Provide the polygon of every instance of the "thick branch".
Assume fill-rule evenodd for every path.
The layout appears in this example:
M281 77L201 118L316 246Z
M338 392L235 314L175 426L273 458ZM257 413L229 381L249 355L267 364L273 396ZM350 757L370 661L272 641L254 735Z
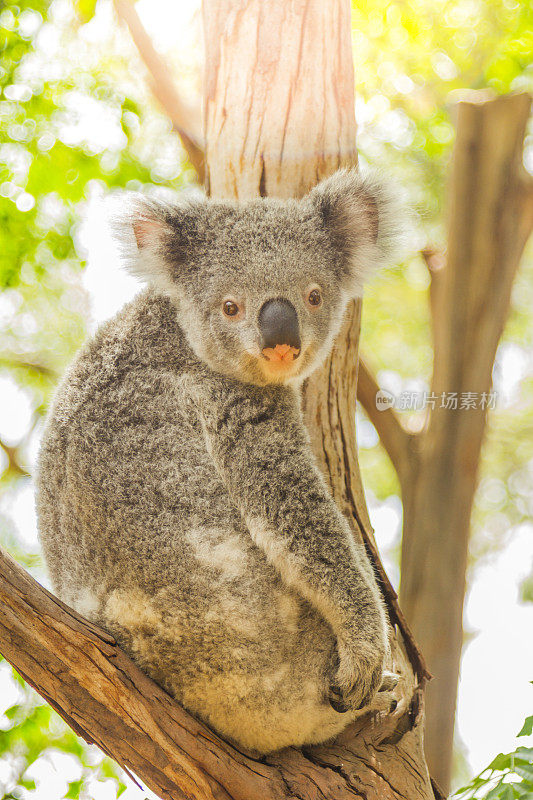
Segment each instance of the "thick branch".
M43 588L0 549L0 652L87 742L94 743L126 769L138 775L148 787L164 798L198 800L355 800L362 798L365 782L381 787L379 797L384 800L405 796L402 775L412 775L414 748L418 746L421 719L420 696L414 688L410 704L401 703L384 725L375 725L365 716L357 726L365 729L365 745L361 739L359 748L349 749L347 731L333 747L311 748L304 753L292 748L258 761L236 750L183 710L171 697L151 681L117 646L110 635L82 618ZM424 798L425 775L420 774L413 798ZM369 761L366 748L369 741L380 751L380 758ZM389 785L380 775L398 776L398 787Z
M135 8L135 4L129 0L114 0L115 8L120 19L127 25L137 49L151 76L151 86L153 93L171 120L175 131L178 133L191 163L194 167L198 175L200 183L204 182L205 173L204 158L201 131L201 117L199 109L190 107L180 96L174 84L168 67L155 49L151 40L143 26Z
M380 391L379 385L370 369L364 360L360 357L357 386L357 398L363 407L369 419L375 427L381 442L391 461L397 473L402 486L411 473L410 463L415 457L415 452L412 446L415 435L405 429L391 406L387 407L381 410L377 407L376 397Z
M457 107L457 135L452 162L447 262L441 276L441 315L433 322L441 328L436 337L433 384L435 391L489 391L494 357L509 309L512 284L533 222L532 200L522 163L523 141L530 110L530 96L525 93L494 97L488 92L469 92Z
M402 543L401 602L436 679L428 686L428 719L426 731L426 750L431 770L445 789L449 784L457 683L463 635L462 622L471 509L475 491L495 354L510 307L511 290L522 252L533 223L533 202L522 164L524 135L530 112L530 98L526 93L496 97L486 92L470 92L457 108L457 134L452 161L448 245L445 267L436 270L436 254L425 254L432 278L432 302L434 337L434 367L432 389L437 398L455 393L457 405L438 402L430 412L427 428L419 440L417 472L404 494L404 529ZM474 404L462 403L468 397Z

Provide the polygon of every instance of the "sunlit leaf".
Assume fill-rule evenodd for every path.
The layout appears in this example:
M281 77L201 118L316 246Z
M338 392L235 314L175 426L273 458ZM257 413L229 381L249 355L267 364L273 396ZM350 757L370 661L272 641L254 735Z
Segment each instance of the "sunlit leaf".
M79 800L81 790L83 789L84 779L80 779L73 781L69 782L67 791L64 796L65 800Z
M82 22L88 22L94 16L96 5L97 0L76 0L75 4L77 12Z
M518 737L531 735L533 732L533 716L530 716L525 719L523 726L517 735Z

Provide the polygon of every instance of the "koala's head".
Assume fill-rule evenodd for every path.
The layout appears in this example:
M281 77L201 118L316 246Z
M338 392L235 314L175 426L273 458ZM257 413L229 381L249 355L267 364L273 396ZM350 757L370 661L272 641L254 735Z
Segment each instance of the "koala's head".
M354 170L342 170L320 184L301 200L260 199L242 202L199 200L170 205L147 199L135 200L127 225L131 237L130 270L169 297L176 306L179 321L195 354L214 370L257 385L303 380L326 356L340 327L348 300L361 295L364 279L390 252L397 220L393 199L376 178L365 176Z

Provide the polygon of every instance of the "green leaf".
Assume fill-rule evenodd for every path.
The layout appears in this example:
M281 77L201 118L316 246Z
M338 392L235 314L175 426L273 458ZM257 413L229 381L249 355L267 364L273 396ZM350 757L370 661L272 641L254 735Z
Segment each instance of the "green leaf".
M491 789L485 797L484 800L495 800L495 798L500 798L502 795L503 788L505 785L503 781L499 781L499 783Z
M519 775L527 781L533 785L533 764L515 764L514 768L514 772Z
M96 0L76 0L75 4L77 13L81 20L81 21L85 23L91 20L94 15L95 11L96 4Z
M22 707L18 704L16 704L7 709L4 713L4 714L9 720L13 720L17 715L20 711Z
M511 768L511 764L512 754L505 754L499 753L488 766L488 769L495 770L503 770Z
M485 769L483 772L471 779L469 783L456 791L454 796L457 796L461 794L465 794L467 792L471 793L475 790L483 786L486 786L490 779L490 776L482 777L483 774L489 770Z
M517 735L518 737L523 736L527 736L532 735L533 731L533 716L528 716L525 720L523 725L520 731Z
M511 787L508 783L503 789L503 791L498 796L500 800L514 800L514 794L512 786Z
M74 781L69 782L68 786L68 790L64 796L65 800L79 800L80 793L83 787L84 781L83 777L81 779Z

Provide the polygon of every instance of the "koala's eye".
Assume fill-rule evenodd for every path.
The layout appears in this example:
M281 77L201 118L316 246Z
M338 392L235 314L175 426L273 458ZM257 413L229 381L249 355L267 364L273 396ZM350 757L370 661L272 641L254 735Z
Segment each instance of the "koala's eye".
M225 316L232 317L236 317L239 313L240 310L238 305L234 301L226 300L223 304L222 309Z
M321 305L322 301L322 296L320 290L314 287L309 293L307 297L307 302L313 307L317 307Z

